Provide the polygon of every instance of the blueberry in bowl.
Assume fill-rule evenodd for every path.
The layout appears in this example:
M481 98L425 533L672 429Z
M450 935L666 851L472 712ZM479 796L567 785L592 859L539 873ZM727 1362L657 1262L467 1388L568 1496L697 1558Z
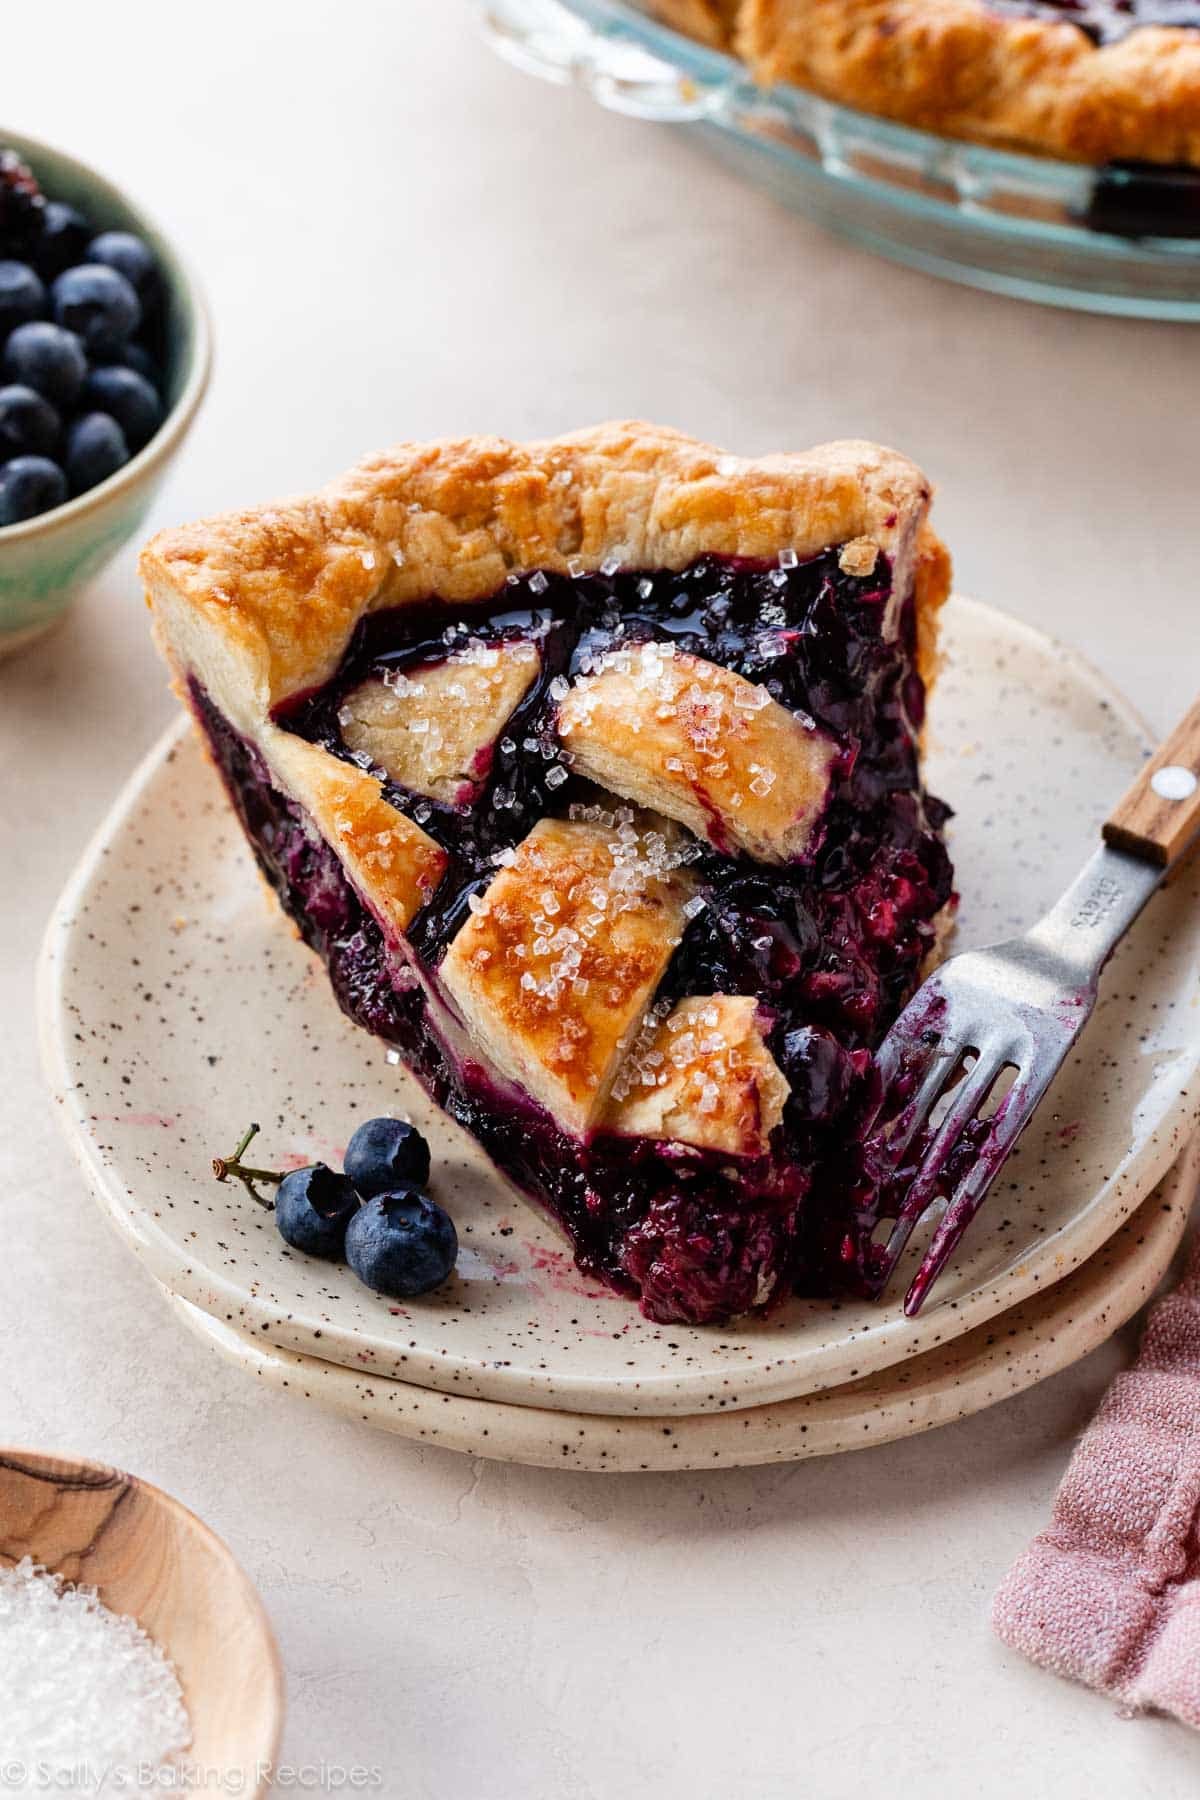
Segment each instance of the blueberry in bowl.
M173 247L149 218L107 179L55 148L0 130L0 656L35 638L61 618L75 592L102 568L143 520L167 467L193 420L207 383L210 356L207 317L198 288Z
M6 258L0 260L0 334L5 335L18 325L28 322L42 315L46 305L46 294L42 282L30 266L18 260Z
M129 448L121 428L115 419L102 412L89 412L77 417L68 428L63 449L62 460L72 494L81 494L97 486L129 461Z
M17 455L0 466L0 527L15 523L63 504L68 494L67 479L59 465L44 455Z
M118 273L140 298L144 298L155 292L159 279L157 259L145 240L132 232L115 230L101 233L88 245L87 256L76 259L92 267L106 267Z
M105 415L119 426L131 449L140 449L154 435L162 421L162 403L155 381L129 364L102 364L91 369L84 382L83 397L88 409Z
M9 334L0 354L0 368L8 381L29 386L57 407L61 413L69 412L80 398L88 373L88 361L79 339L72 333L50 321L32 320L17 327Z
M91 234L90 222L80 210L61 201L46 200L41 214L40 227L36 240L30 247L34 266L45 281L51 281L68 268L83 262Z
M60 439L62 428L59 414L48 399L33 389L17 382L0 388L0 463L7 463L11 458L30 455L52 457Z

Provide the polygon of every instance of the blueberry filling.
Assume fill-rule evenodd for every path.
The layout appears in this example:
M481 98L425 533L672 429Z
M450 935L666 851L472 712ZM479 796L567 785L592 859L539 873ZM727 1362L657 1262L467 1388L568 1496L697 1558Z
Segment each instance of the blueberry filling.
M1200 0L984 0L990 10L1012 17L1035 18L1073 23L1099 45L1115 42L1139 26L1200 27Z
M656 1320L721 1321L794 1289L809 1295L877 1292L880 1256L872 1237L890 1202L874 1190L863 1156L862 1123L872 1095L872 1050L915 986L953 880L941 833L948 809L921 790L915 742L925 703L915 664L911 601L892 626L891 572L881 557L869 577L844 573L834 550L785 569L705 557L683 571L519 576L489 602L456 608L439 603L376 613L363 621L333 681L281 709L276 721L345 760L373 767L342 740L344 697L371 675L416 671L463 645L535 640L541 656L537 676L491 750L469 803L437 801L383 780L387 797L443 845L450 864L437 892L409 928L410 948L430 975L466 916L467 898L493 879L495 852L520 841L546 813L561 816L586 793L554 733L555 710L566 680L600 650L663 638L761 684L792 711L808 715L840 745L838 772L812 855L801 863L769 869L707 846L692 868L705 901L672 958L659 994L667 1000L700 994L757 994L772 1018L768 1044L792 1091L767 1155L738 1161L680 1143L599 1135L582 1147L526 1097L498 1089L481 1065L448 1055L428 1015L425 992L297 806L272 787L266 766L193 683L192 700L262 867L308 942L325 958L340 1004L365 1027L396 1045L442 1106L481 1142L498 1166L566 1227L581 1267L631 1296Z

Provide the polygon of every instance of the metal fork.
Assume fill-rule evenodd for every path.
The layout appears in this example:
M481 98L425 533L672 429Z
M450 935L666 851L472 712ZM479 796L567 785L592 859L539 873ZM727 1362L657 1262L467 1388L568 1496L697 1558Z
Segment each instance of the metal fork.
M914 1316L979 1210L994 1180L1094 1009L1100 973L1116 945L1200 829L1200 701L1138 776L1103 828L1103 842L1056 905L1024 936L952 957L926 981L890 1030L877 1055L879 1103L867 1140L867 1169L883 1198L880 1210L895 1221L872 1282L879 1292L889 1280L917 1222L943 1193L947 1207L907 1293L904 1311ZM1012 1084L998 1100L1007 1073Z

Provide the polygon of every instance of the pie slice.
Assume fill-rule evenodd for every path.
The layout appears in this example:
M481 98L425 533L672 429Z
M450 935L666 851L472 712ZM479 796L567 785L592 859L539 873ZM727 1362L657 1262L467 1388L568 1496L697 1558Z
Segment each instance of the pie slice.
M662 1321L719 1322L790 1293L872 1292L877 1205L863 1172L861 1137L874 1047L918 981L952 897L941 804L922 791L917 750L949 562L928 524L929 483L904 457L863 442L744 461L669 431L632 422L525 446L490 439L401 447L369 460L314 498L218 518L159 535L141 559L156 632L267 878L306 940L324 959L341 1006L399 1052L439 1102L569 1237L580 1263Z

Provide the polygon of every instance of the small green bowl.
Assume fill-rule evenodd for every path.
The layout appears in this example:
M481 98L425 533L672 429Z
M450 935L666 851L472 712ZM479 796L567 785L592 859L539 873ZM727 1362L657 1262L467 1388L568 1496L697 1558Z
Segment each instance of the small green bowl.
M79 206L98 230L119 227L137 232L152 246L160 262L166 295L165 419L154 437L116 473L86 493L28 521L0 528L0 658L14 651L56 625L77 593L141 526L167 468L194 419L209 379L211 356L209 323L204 300L191 273L160 229L113 184L65 153L32 139L0 130L0 146L11 146L30 165L48 197Z

